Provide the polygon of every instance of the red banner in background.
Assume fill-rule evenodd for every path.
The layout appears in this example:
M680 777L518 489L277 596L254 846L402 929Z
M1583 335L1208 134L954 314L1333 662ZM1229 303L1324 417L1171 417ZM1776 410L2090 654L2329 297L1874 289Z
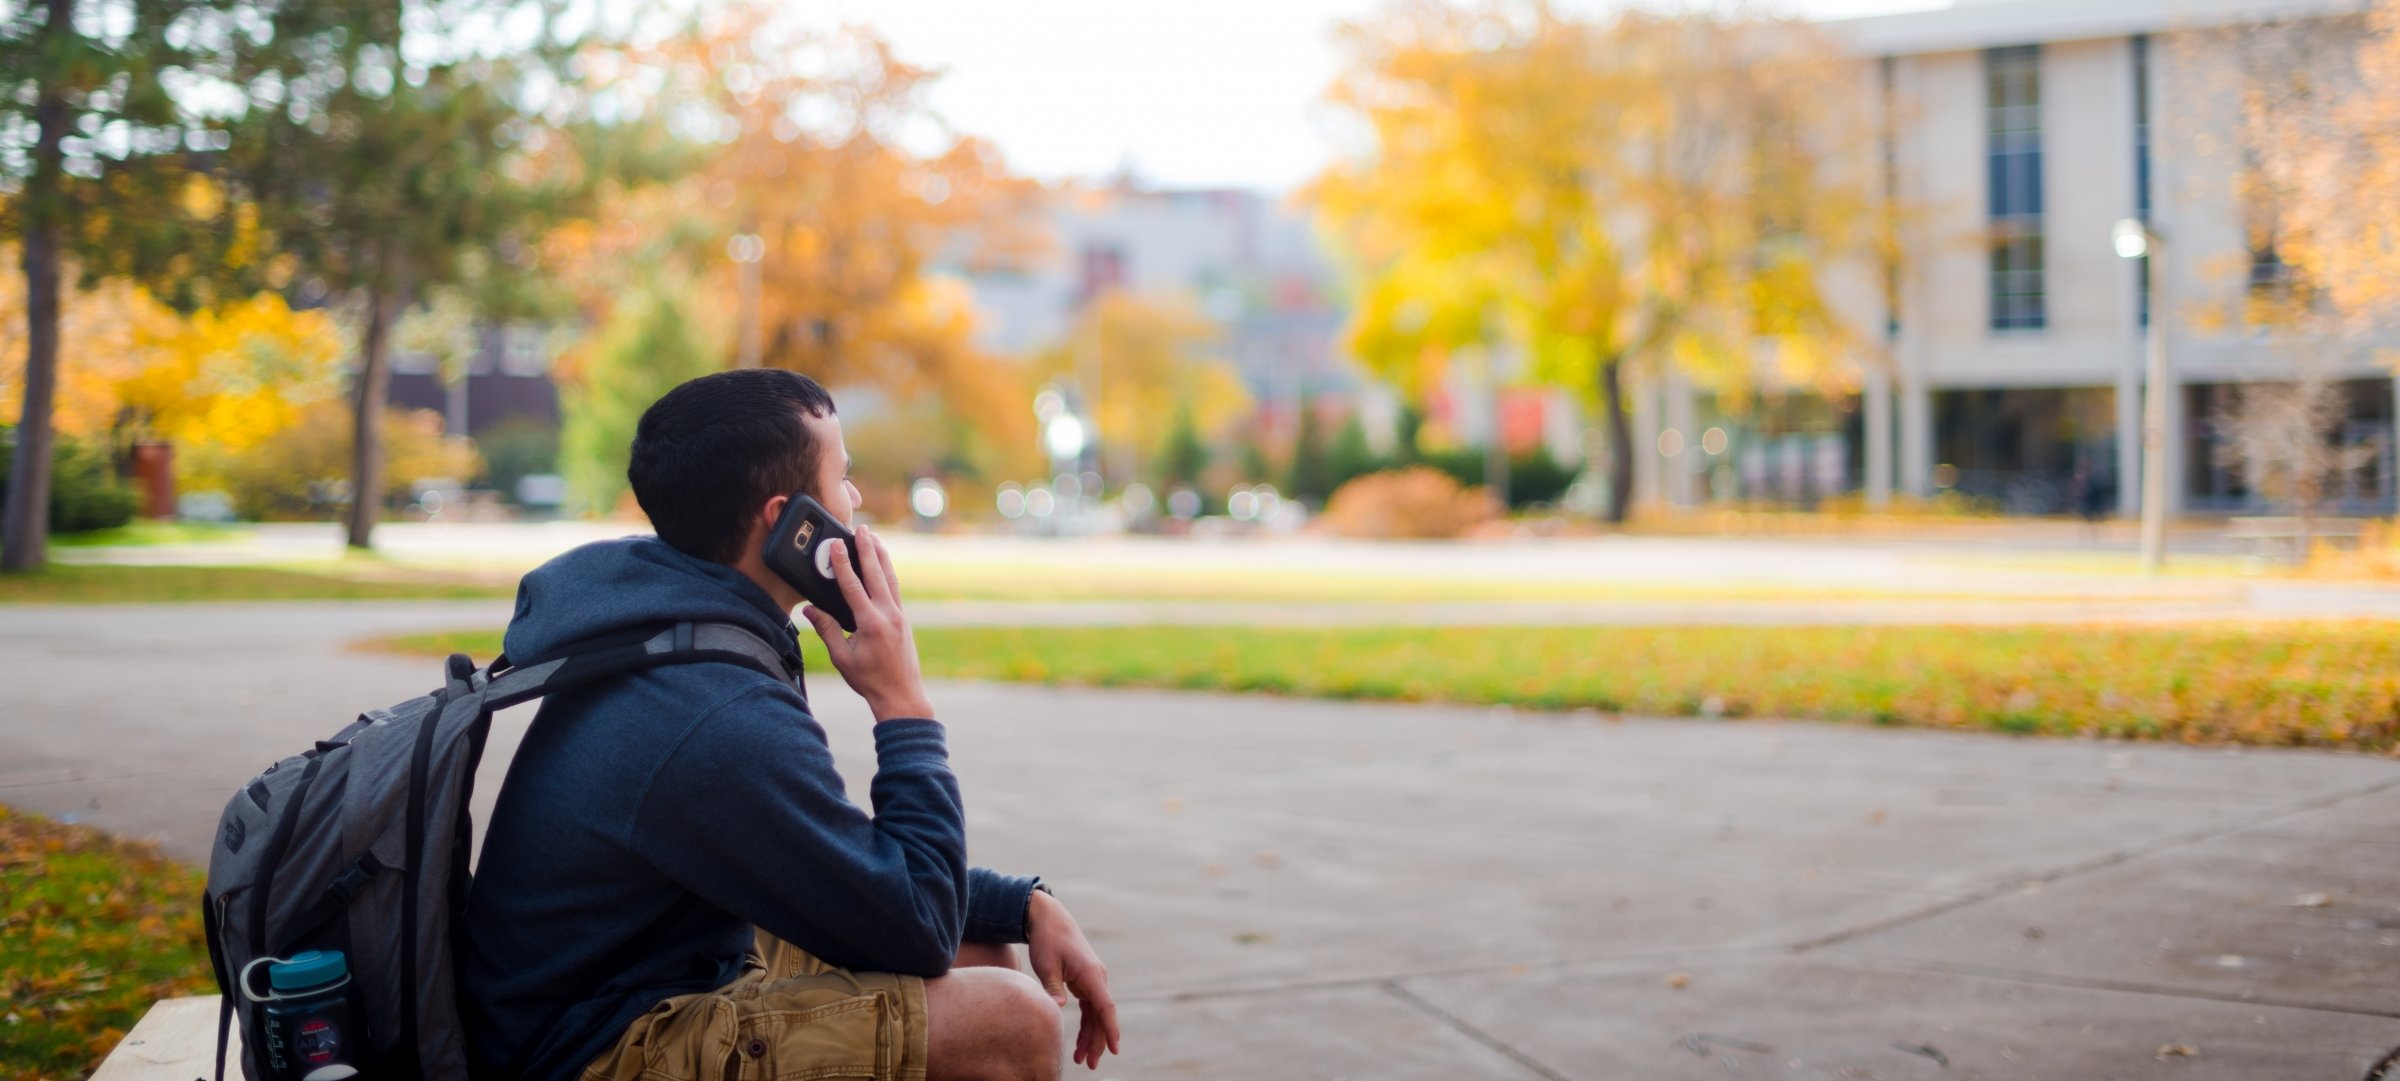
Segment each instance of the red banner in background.
M1512 454L1523 453L1542 445L1547 402L1543 391L1528 389L1511 389L1503 392L1500 400L1499 425L1503 448Z

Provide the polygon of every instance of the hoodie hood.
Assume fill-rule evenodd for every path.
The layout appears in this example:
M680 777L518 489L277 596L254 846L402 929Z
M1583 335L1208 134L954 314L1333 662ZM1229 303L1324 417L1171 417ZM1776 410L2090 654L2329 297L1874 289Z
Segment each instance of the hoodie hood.
M653 536L636 536L582 545L551 559L522 578L503 646L509 657L527 659L545 656L577 641L640 627L688 621L729 623L743 626L780 649L797 652L796 628L770 595L735 568L686 554Z

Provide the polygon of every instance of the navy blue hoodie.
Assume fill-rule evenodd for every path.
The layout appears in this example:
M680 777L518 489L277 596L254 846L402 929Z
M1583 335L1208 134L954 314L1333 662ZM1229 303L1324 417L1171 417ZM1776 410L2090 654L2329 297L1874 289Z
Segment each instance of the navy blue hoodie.
M545 701L511 764L485 839L460 936L460 996L477 1075L571 1078L611 1045L635 1016L666 997L718 987L741 975L755 926L844 968L933 976L945 973L961 941L1023 942L1025 908L1034 880L967 868L962 804L937 721L892 719L874 727L879 766L871 785L872 815L847 800L823 731L794 687L737 664L708 662L659 668ZM652 537L586 544L525 575L504 644L508 656L533 659L593 635L684 620L736 623L797 655L796 629L768 594L731 567L691 557Z

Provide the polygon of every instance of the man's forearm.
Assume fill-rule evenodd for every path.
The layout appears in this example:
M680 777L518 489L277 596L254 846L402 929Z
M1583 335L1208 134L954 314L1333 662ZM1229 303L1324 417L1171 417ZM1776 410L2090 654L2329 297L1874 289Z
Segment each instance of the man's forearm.
M968 872L967 913L964 941L994 944L1014 944L1028 941L1026 913L1039 876L1008 876L984 867L974 867Z

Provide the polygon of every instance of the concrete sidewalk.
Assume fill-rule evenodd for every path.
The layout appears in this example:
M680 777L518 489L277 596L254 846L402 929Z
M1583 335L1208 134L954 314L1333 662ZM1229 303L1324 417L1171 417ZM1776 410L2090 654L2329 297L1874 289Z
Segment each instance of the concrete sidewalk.
M2354 755L2056 742L1803 724L1623 721L1459 709L950 683L936 689L968 796L977 862L1052 878L1107 957L1126 1005L1126 1052L1099 1075L1120 1078L1871 1078L2351 1080L2400 1040L2400 843L2400 762ZM429 689L438 665L345 651L350 637L481 622L505 605L258 605L0 610L0 802L160 839L181 856L201 857L226 794L268 761L330 731L352 712ZM811 689L862 796L870 746L864 708L827 673ZM503 717L480 788L486 807L527 715Z

